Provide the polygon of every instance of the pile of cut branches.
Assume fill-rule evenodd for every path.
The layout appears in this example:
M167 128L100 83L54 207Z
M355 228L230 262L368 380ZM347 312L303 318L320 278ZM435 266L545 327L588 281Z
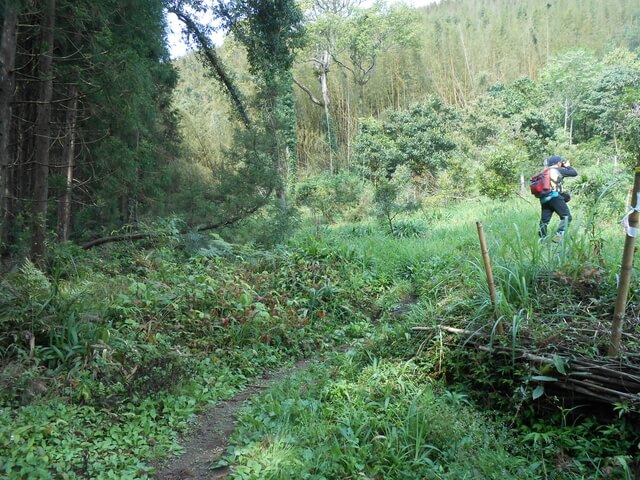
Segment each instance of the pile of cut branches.
M485 334L447 326L413 327L413 332L452 333L455 339L449 338L446 342L464 348L471 348L497 356L507 357L516 362L526 362L541 374L530 377L532 381L539 382L540 388L534 389L534 399L542 395L542 392L559 395L574 402L583 402L587 401L614 405L624 403L634 407L640 407L640 356L631 354L621 358L590 358L566 345L555 345L555 352L542 352L534 347L512 346L501 345L496 342L496 338Z

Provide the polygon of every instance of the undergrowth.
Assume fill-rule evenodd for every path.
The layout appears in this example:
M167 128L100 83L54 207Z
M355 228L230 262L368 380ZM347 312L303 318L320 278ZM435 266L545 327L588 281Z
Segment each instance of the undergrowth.
M254 401L240 416L241 426L233 436L236 443L227 461L235 465L231 478L246 479L290 479L375 478L414 479L418 478L457 479L471 478L522 479L532 478L539 465L529 462L524 451L513 445L513 438L508 432L467 404L465 397L445 390L425 377L425 371L410 361L390 361L367 358L364 362L356 360L352 353L334 357L333 361L285 381Z
M207 404L229 397L256 374L351 343L351 352L279 386L253 404L244 416L228 458L237 478L632 478L639 440L632 405L619 405L604 418L559 402L534 379L551 374L514 363L513 358L474 354L461 347L463 339L437 328L440 324L488 336L495 346L536 348L551 354L567 346L584 356L601 356L615 290L616 268L622 241L606 222L596 231L589 217L578 215L564 243L538 242L536 235L537 211L533 204L507 205L481 201L456 206L406 222L406 235L393 237L371 224L301 231L288 246L265 251L229 245L216 236L166 237L146 246L116 245L89 253L63 245L45 272L27 263L3 279L0 294L0 472L9 478L145 478L153 474L149 462L178 451L177 436L189 427L189 420ZM490 302L474 225L483 218L498 291L497 305ZM636 352L638 325L628 321L625 351ZM496 313L507 334L497 336ZM637 291L631 291L631 306L637 301Z
M568 363L559 353L551 370L516 362L513 355L493 355L464 348L465 339L484 334L490 344L550 353L569 351L587 357L601 358L605 350L616 287L616 272L623 240L613 225L601 221L595 230L593 218L579 213L562 244L538 240L536 232L538 210L533 204L505 205L481 202L444 213L424 238L394 238L373 227L343 226L316 233L317 241L338 249L347 249L368 264L366 271L388 286L389 300L383 292L379 298L381 321L350 355L336 362L341 366L314 374L314 388L309 378L277 388L254 402L242 418L242 427L226 460L234 465L233 478L446 478L635 479L640 438L637 433L638 419L631 405L572 405L543 386ZM497 305L491 305L474 223L483 218L498 291ZM625 348L632 355L639 350L633 334L640 331L632 311L638 293L632 290ZM466 430L467 456L461 459L447 449L456 444L456 424ZM417 402L426 425L412 435L406 434ZM456 335L439 329L441 324L475 334ZM451 442L439 443L441 431L451 431ZM346 391L342 404L327 392ZM497 335L496 318L504 325L505 335ZM490 431L495 443L474 434ZM436 410L447 425L427 413ZM504 438L497 432L506 427L512 432ZM453 408L455 419L446 409Z
M0 303L1 358L0 457L0 471L9 478L143 478L150 471L145 462L177 451L177 433L187 428L187 420L206 403L229 397L250 378L269 368L276 368L294 359L309 356L362 335L368 330L367 311L374 311L375 282L358 282L358 288L348 288L351 273L345 266L352 254L314 245L266 252L229 246L220 249L220 240L213 238L219 256L209 248L187 251L174 244L148 250L117 246L106 252L75 257L84 270L73 275L46 274L28 262L4 279Z

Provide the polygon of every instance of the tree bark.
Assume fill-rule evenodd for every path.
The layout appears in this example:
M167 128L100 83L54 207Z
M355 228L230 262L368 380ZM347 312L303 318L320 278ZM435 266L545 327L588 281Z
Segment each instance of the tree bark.
M8 230L7 225L8 213L9 184L8 179L10 160L9 139L11 130L12 112L12 103L15 92L15 83L14 72L17 41L17 9L12 1L7 1L3 12L2 31L0 38L0 249L7 244L8 236Z
M48 187L51 105L53 90L52 67L55 19L55 0L47 0L44 10L42 25L42 50L39 55L39 72L40 88L35 130L34 180L32 232L31 245L31 258L37 263L41 263L45 259L46 221L48 202Z
M69 240L70 231L71 209L71 197L74 167L75 165L75 145L77 110L77 86L70 86L70 95L71 99L66 114L66 133L64 141L63 156L63 168L66 173L65 178L65 191L59 199L58 208L58 220L57 235L59 243Z

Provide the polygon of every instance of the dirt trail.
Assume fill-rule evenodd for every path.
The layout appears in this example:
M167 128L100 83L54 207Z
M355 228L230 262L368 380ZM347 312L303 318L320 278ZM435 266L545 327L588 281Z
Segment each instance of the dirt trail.
M314 361L322 361L324 356L320 355L315 358L300 360L293 367L280 370L255 379L239 394L227 400L219 402L197 418L195 422L195 427L183 438L184 454L155 464L157 471L155 478L159 480L213 480L226 478L230 471L229 466L211 470L211 465L222 457L228 445L228 439L234 431L236 426L235 413L247 399L262 392L272 384L293 373L305 369ZM390 313L395 316L403 315L419 298L412 295L402 301L398 307ZM337 350L341 352L347 351L350 347L346 345Z
M222 457L228 444L228 439L234 431L236 423L235 414L245 400L263 391L273 383L295 372L306 368L312 360L301 360L296 363L294 367L278 371L253 380L244 390L237 395L227 400L221 401L197 418L195 422L196 427L188 433L184 440L184 453L179 456L171 458L163 463L156 465L157 471L155 478L159 480L212 480L225 478L229 473L229 467L214 469L210 468L213 463Z

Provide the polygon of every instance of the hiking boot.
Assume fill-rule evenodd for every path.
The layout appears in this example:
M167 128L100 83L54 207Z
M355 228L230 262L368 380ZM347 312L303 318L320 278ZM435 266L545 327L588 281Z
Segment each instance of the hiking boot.
M562 233L558 233L553 237L552 241L555 243L559 243L563 240L564 236Z

